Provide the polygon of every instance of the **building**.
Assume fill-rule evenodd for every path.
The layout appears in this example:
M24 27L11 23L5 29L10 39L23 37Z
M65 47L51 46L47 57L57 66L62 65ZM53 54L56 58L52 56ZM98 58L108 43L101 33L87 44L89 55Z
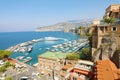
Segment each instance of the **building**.
M90 80L93 76L94 63L89 61L81 60L78 61L78 62L69 73L70 73L69 76L69 80Z
M69 75L70 77L70 72L73 68L73 65L72 64L68 64L64 66L63 66L61 70L60 71L61 80L69 80L70 79Z
M49 79L54 79L52 78L56 79L54 78L58 79L59 78L60 70L62 67L63 66L64 66L66 54L65 53L51 52L47 51L49 52L43 53L43 54L38 56L38 70L40 73L41 74L49 75L46 77Z
M113 4L109 6L106 10L104 17L109 17L116 18L120 18L120 4Z
M94 79L95 80L120 80L120 70L118 70L113 62L109 60L100 60L102 61L98 61L96 62L95 71L94 76L95 74Z
M108 44L106 43L111 44L113 42L115 42L115 46L116 44L115 48L118 49L120 46L120 25L119 24L113 25L104 24L100 24L92 27L94 28L92 34L93 35L92 38L93 38L92 41L92 52L93 54L95 50L99 48L100 48L101 44Z
M105 16L113 18L117 18L116 20L116 22L112 24L108 24L104 22L98 22L98 20L95 20L93 25L92 28L92 56L95 56L96 58L100 57L99 58L98 60L111 59L109 58L113 57L114 54L116 50L118 50L120 47L120 23L117 23L120 21L117 21L119 18L120 20L120 4L115 4L111 5L106 9ZM104 48L105 46L104 50L102 49L104 45ZM99 54L97 53L96 55L96 52L99 52Z

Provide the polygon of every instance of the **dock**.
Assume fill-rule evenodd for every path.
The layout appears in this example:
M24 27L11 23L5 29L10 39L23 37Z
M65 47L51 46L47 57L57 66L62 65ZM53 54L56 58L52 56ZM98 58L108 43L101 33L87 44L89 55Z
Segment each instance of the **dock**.
M33 59L31 57L27 57L23 62L25 63L30 61L31 60Z
M71 53L77 52L78 50L82 48L90 42L86 39L82 39L78 40L74 40L65 42L65 43L52 46L52 48L48 50L54 52L58 52Z

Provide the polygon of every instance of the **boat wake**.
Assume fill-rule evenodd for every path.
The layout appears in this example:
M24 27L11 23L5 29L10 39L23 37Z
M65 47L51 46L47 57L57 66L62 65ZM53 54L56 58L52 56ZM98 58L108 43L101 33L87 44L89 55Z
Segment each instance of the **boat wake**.
M63 38L50 37L45 37L44 40L47 41L55 41L60 40L69 41L67 39Z

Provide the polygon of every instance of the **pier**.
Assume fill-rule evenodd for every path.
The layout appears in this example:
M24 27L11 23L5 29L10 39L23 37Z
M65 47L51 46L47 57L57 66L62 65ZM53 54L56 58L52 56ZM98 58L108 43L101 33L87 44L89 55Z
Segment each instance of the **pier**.
M30 61L31 60L33 59L31 57L27 57L23 62L25 63Z
M77 51L89 43L90 42L86 39L81 39L79 40L74 40L65 42L65 43L52 46L52 48L48 49L47 47L46 49L53 52L58 52L71 53L77 52Z

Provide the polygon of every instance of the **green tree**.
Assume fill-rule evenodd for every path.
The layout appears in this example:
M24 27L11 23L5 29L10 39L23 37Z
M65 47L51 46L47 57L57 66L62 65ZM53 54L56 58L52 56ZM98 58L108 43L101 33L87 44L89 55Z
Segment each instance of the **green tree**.
M90 34L88 35L89 45L89 55L91 56L89 56L91 60L92 58L92 34Z
M66 59L71 60L76 60L80 59L80 55L75 53L71 54L67 54L66 56Z
M80 55L82 56L81 59L85 60L89 59L90 55L90 49L88 48L82 48L82 51Z
M5 66L1 66L3 67L0 67L0 72L2 72L6 71L6 67Z
M9 58L7 57L11 55L11 52L6 50L0 50L0 59L7 58Z
M6 80L12 80L12 78L11 77L7 77L7 78L4 79Z
M109 18L105 17L104 19L104 23L105 22L109 24L114 23L115 22L115 18Z
M88 34L89 45L91 49L92 46L92 34Z
M11 66L10 62L6 62L4 66L7 68L7 67Z

